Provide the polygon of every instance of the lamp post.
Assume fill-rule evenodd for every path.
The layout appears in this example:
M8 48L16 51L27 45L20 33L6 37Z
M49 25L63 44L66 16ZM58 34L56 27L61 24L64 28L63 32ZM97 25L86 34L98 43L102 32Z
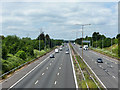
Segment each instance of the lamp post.
M82 60L83 58L83 32L84 26L90 25L92 24L75 24L78 25L82 26Z

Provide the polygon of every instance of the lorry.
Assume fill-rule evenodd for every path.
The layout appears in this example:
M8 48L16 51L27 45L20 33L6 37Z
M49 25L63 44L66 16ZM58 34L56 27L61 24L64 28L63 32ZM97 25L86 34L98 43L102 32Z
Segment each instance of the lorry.
M84 45L83 48L84 50L88 50L88 45Z

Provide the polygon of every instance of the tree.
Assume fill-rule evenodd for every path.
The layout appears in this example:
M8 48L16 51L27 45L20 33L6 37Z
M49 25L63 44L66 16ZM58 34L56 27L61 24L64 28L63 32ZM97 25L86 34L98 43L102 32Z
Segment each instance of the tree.
M118 55L120 58L120 35L119 33L116 37L118 40Z
M4 46L2 46L2 57L3 59L7 59L7 56L8 52L6 47Z
M26 54L23 50L19 50L16 54L16 56L23 59L24 61L26 58Z
M45 36L43 31L37 38L38 41L40 37L40 40L43 40L45 43Z

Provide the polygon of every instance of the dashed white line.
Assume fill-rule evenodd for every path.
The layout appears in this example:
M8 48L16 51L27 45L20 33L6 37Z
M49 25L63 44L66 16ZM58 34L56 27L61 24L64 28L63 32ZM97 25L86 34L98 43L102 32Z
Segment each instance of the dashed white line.
M62 65L62 64L61 63L61 65Z
M111 76L114 78L115 78L115 76Z
M45 68L48 69L48 68L49 67Z
M50 65L51 67L51 62Z
M56 86L57 82L57 81L55 81L54 83Z
M61 67L58 68L61 69Z
M44 75L44 73L41 74Z
M59 76L59 73L56 74Z
M35 83L36 85L38 83L38 79Z

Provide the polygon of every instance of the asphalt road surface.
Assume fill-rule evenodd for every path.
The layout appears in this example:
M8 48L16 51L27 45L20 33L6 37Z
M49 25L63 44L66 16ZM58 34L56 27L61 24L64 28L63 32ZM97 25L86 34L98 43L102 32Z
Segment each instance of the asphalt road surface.
M23 89L26 88L74 88L76 87L74 77L72 66L70 55L71 54L66 54L65 52L68 47L67 44L63 49L63 50L58 53L54 54L55 56L55 58L49 58L49 55L52 53L54 53L54 51L46 55L33 63L32 63L28 65L23 69L17 72L12 76L6 80L2 82L2 88L19 88Z
M98 53L91 50L86 50L88 51L83 50L83 57L84 59L91 68L102 82L105 86L107 88L118 88L118 61L113 59L113 58L108 57L104 55ZM79 54L81 57L82 55L82 47L81 49L79 45L73 45L72 43L72 45ZM96 62L97 58L102 58L103 62L104 63L98 63Z

